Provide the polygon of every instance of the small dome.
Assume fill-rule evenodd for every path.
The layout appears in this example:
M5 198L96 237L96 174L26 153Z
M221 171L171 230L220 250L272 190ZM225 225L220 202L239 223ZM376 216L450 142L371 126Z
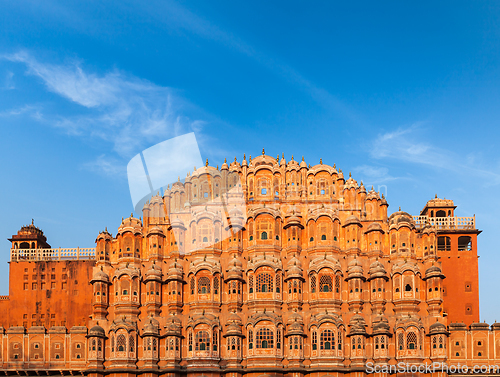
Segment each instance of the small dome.
M437 266L433 264L432 266L426 269L425 274L425 279L431 278L434 277L443 277L444 279L444 275L442 274L442 270Z
M170 264L168 269L167 272L167 281L175 280L180 281L184 280L183 279L183 268L181 264L175 260L174 262Z
M365 232L366 233L373 232L371 231L376 231L383 232L383 229L381 225L377 222L374 222L370 224Z
M300 260L295 256L292 257L292 258L288 260L286 267L286 279L297 278L303 280L303 273L302 264Z
M370 265L369 273L370 275L370 279L379 278L379 277L386 278L387 278L387 273L382 263L377 259L377 260Z
M224 162L221 167L221 170L228 170L229 166L228 168L227 160L225 159L224 158Z
M91 281L91 283L95 281L97 282L98 281L109 283L109 277L103 270L101 266L101 269L95 274L94 275Z
M363 273L363 269L361 265L355 257L353 260L349 262L347 271L348 273L348 278L364 278Z
M359 218L354 215L350 215L352 216L347 217L343 225L344 226L350 225L353 224L357 224L361 225Z
M236 254L233 254L233 259L228 263L228 267L227 272L226 281L235 279L238 280L243 280L243 275L242 262L238 259Z
M302 156L302 160L299 166L301 167L299 168L307 168L307 163L305 163L304 159Z
M161 280L162 272L160 267L158 267L153 261L153 263L150 267L145 273L145 281L154 280Z
M89 330L88 337L96 337L105 338L105 331L101 326L97 325L95 325Z

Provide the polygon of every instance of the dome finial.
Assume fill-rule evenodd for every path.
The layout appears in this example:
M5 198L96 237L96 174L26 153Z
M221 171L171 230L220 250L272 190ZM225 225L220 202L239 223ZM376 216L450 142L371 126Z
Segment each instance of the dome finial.
M399 211L401 211L401 207L399 205Z
M321 157L320 159L320 164L322 165L323 164L322 159Z
M436 193L435 195L435 199L439 198L438 197Z
M350 179L352 176L350 171L349 174Z
M262 155L265 155L265 150L263 147L262 151Z
M224 163L227 163L226 157L224 160Z
M206 161L205 166L208 167L209 162L207 157Z

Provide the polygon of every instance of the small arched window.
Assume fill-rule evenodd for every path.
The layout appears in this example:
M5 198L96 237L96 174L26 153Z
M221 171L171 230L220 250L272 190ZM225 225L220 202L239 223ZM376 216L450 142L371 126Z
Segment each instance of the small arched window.
M406 292L408 292L412 291L412 288L410 284L406 284L405 289Z
M210 283L210 279L207 277L206 277L203 276L198 279L198 294L209 294L210 292L210 288L211 284Z
M262 240L266 240L268 239L268 235L267 232L262 232L261 234L261 238Z
M262 328L257 331L256 336L256 348L260 348L265 349L270 348L274 348L274 337L273 332L271 329L267 328Z
M202 351L209 350L210 348L210 340L208 332L204 331L199 331L196 333L195 342L195 346L197 351Z
M321 235L321 240L326 240L327 239L325 234Z

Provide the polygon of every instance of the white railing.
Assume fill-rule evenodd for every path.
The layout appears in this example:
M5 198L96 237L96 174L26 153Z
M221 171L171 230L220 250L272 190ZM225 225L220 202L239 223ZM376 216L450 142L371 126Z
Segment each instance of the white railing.
M95 259L95 248L78 248L68 248L46 249L11 249L11 261L25 261L60 260L91 260Z
M475 229L475 216L471 217L439 217L417 216L413 216L413 219L417 228L423 228L426 224L430 224L432 226L437 229L456 229L460 230L467 229Z

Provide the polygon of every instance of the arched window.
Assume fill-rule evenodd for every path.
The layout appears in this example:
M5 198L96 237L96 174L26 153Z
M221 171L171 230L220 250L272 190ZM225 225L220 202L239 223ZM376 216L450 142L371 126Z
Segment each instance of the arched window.
M205 276L198 278L198 294L209 294L210 292L210 279L207 277L203 277Z
M189 331L188 338L189 351L192 351L193 347L193 336L192 331Z
M135 348L135 340L133 336L131 335L130 334L129 341L129 348L130 352L134 352Z
M261 240L266 240L268 239L268 235L267 232L262 232L261 235Z
M248 345L249 349L253 349L253 332L254 331L250 330L248 332L248 343L249 341Z
M404 336L404 335L401 331L398 335L398 348L399 350L403 350Z
M317 350L317 333L318 332L314 331L312 333L312 348L313 350Z
M325 234L321 235L321 240L326 240L327 238Z
M316 276L313 274L310 275L311 292L314 293L316 292Z
M334 333L334 332L328 329L321 331L320 340L320 349L323 350L329 350L334 349L335 340Z
M273 280L271 274L267 273L261 273L257 275L257 292L272 292L273 288Z
M332 277L329 275L325 274L321 274L320 277L320 288L321 292L331 292L333 291L332 282Z
M413 350L417 348L417 337L415 333L411 331L407 333L407 349L409 349Z
M126 339L124 335L122 334L121 334L117 336L117 351L120 352L124 352L126 347Z
M195 286L195 281L194 277L191 277L190 282L191 295L192 294L194 294Z
M202 351L209 350L210 348L210 340L209 335L207 331L199 331L196 333L195 340L195 349L198 351Z
M410 284L406 284L405 289L406 292L411 292L412 290L412 288Z
M256 348L260 348L265 349L270 348L274 348L274 340L273 331L268 328L262 328L257 331L256 336Z

